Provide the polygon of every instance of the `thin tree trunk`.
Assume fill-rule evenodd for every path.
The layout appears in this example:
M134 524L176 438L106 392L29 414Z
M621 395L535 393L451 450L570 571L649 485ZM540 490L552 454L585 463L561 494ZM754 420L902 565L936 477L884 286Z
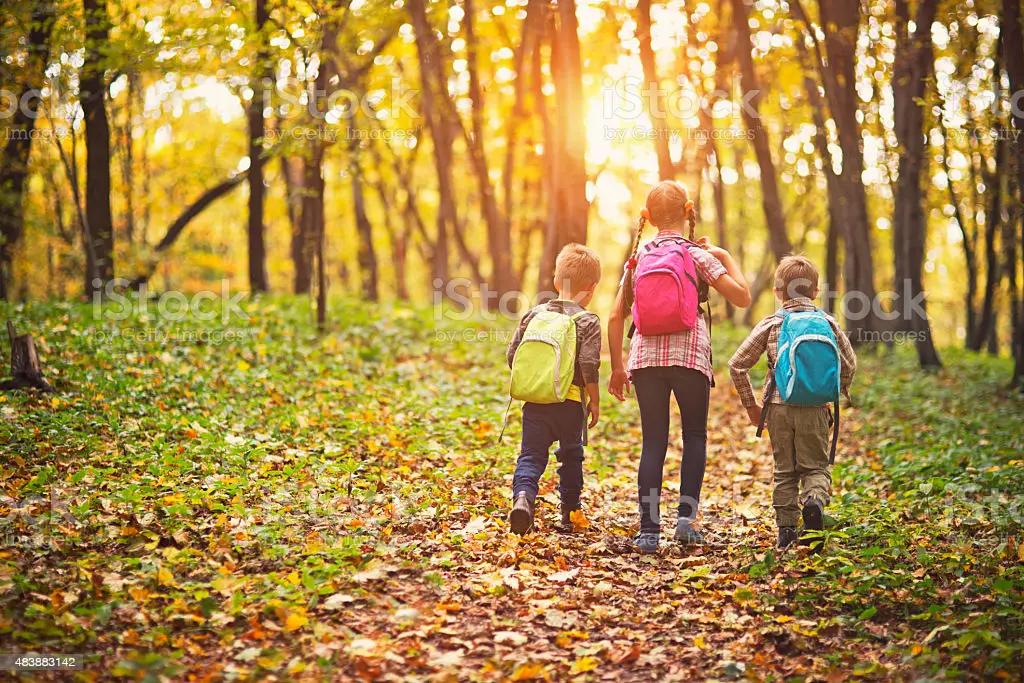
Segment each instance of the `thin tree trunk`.
M751 140L761 175L762 203L772 252L777 260L790 253L792 246L787 234L778 182L767 133L762 123L759 107L762 92L755 72L749 24L749 10L745 0L732 0L733 18L738 38L737 54L740 67L742 91L747 94L742 111L743 119L752 136Z
M269 289L266 269L266 257L264 217L264 157L263 140L265 133L264 109L266 105L265 92L272 77L267 56L265 31L269 16L265 0L255 0L255 28L258 34L257 39L260 46L256 52L251 101L248 108L249 156L248 182L249 186L248 211L248 268L250 288L253 292L264 292Z
M110 22L107 12L106 0L83 0L86 39L83 64L80 76L80 102L84 115L86 143L86 215L90 245L85 251L87 264L85 290L87 296L104 291L105 285L115 278L114 257L114 237L110 198L111 187L110 164L110 128L105 106L106 94L105 73L109 40Z
M553 273L555 258L562 247L569 243L586 244L589 206L586 195L585 147L586 147L582 97L582 72L575 0L564 0L558 3L552 40L551 69L555 90L557 120L552 159L550 219L541 264L539 288L544 291Z
M906 22L902 21L897 31L896 72L894 76L894 117L896 137L901 149L894 209L895 289L897 293L896 304L900 311L905 329L913 332L920 365L924 368L941 367L926 311L926 303L923 297L922 268L927 237L927 220L922 206L926 193L921 183L929 168L924 131L924 107L925 89L933 67L931 28L937 9L938 0L920 0L915 17L915 29L910 36L905 36ZM903 299L920 300L920 314Z
M370 301L378 301L379 297L378 276L378 262L373 242L373 228L366 212L362 172L359 160L358 142L354 140L350 146L350 169L353 205L357 236L359 241L357 251L363 299Z
M134 246L135 240L134 168L133 135L134 106L138 88L138 74L133 71L127 74L127 88L125 102L125 118L121 131L121 148L120 161L121 179L124 186L125 208L125 239L129 246Z
M996 298L1001 276L1001 267L998 250L997 240L1004 213L1003 203L1004 187L1003 179L1005 175L1008 153L1008 142L1001 122L997 121L994 130L996 142L995 168L992 173L984 173L990 199L985 218L984 244L986 269L985 286L977 326L972 333L968 349L979 352L988 341L995 327Z
M284 154L281 158L282 173L285 183L287 208L291 230L290 253L293 264L293 291L297 294L309 294L311 283L310 243L305 229L304 213L303 208L305 204L305 175L306 163L302 156L295 156Z
M29 95L33 92L41 90L50 53L50 40L54 17L53 3L49 0L36 0L32 5L28 41L28 60L22 72L26 74L26 81L18 93L18 102L25 104L16 108L7 131L7 139L0 164L0 300L8 300L14 248L20 239L24 228L24 189L28 174L28 165L40 98Z
M961 232L962 242L967 281L964 303L965 311L965 339L968 345L976 325L976 317L975 302L977 287L978 268L975 251L975 243L977 231L976 225L973 231L969 229L954 183L950 176L949 157L950 153L948 137L950 132L943 128L943 146L942 163L946 175L949 200L954 210L954 217Z
M839 280L838 249L842 238L844 250L843 266L847 305L852 302L854 292L862 301L875 302L876 296L870 220L868 216L866 190L862 179L864 164L861 148L861 132L857 117L859 107L855 63L861 8L859 0L819 0L820 23L825 27L824 48L818 40L809 17L800 0L793 0L792 6L795 13L807 27L806 35L810 38L814 48L813 58L830 109L842 155L840 170L832 179L829 210L832 223L829 233L829 248L826 271L828 284L835 291ZM854 342L873 338L867 332L880 330L887 326L876 316L874 307L868 306L854 316L848 307L844 312L847 328ZM832 166L832 158L830 154L822 156L826 166Z
M475 32L475 6L472 0L464 0L463 6L465 14L463 23L467 50L467 61L469 76L469 94L472 107L472 133L467 136L467 145L477 180L483 217L487 227L488 244L492 265L492 283L499 298L518 289L517 279L512 267L510 224L509 215L504 215L499 207L491 181L484 144L485 139L483 90L480 83L477 60L477 40Z
M638 0L636 10L637 29L636 34L639 44L639 51L643 74L642 95L646 92L644 100L652 127L653 142L658 162L659 175L661 179L671 179L675 177L675 169L671 156L663 94L657 72L656 57L652 47L651 32L651 0Z
M440 287L449 280L448 234L457 229L458 218L454 195L454 185L452 173L452 150L453 138L450 125L446 122L441 110L440 98L449 98L441 70L441 58L436 39L426 13L424 0L407 0L406 6L412 22L419 59L422 90L420 101L421 109L431 135L434 160L438 183L439 203L436 221L436 236L434 240L434 259L431 265L431 271L434 287Z

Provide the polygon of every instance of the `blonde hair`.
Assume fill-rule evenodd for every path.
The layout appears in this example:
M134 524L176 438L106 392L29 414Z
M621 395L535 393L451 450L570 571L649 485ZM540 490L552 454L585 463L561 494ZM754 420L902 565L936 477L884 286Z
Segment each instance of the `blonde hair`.
M693 241L697 217L694 204L689 198L688 190L681 182L674 180L662 180L649 191L645 204L651 223L660 229L671 228L681 228L685 222L688 226L688 238ZM626 265L627 269L632 269L638 250L642 233L647 221L645 216L641 215L636 227L631 250ZM633 302L633 283L631 273L627 273L623 283L623 313L627 313Z
M803 256L797 255L783 257L775 272L775 289L782 292L784 300L796 297L803 297L812 298L817 294L819 279L818 270L810 260Z
M573 295L592 288L599 282L601 275L601 265L599 257L592 249L577 243L570 243L563 247L556 258L554 278L556 286L564 287L567 282Z

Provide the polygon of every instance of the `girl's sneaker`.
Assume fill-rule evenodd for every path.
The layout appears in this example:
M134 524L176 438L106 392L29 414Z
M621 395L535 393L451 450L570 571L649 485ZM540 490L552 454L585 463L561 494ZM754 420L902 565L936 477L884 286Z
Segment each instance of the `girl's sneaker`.
M697 531L692 528L690 520L683 518L678 518L676 528L673 539L683 545L701 545L705 542L703 536Z
M645 532L641 531L634 540L635 545L638 551L643 554L648 554L657 553L660 539L660 533L656 532Z

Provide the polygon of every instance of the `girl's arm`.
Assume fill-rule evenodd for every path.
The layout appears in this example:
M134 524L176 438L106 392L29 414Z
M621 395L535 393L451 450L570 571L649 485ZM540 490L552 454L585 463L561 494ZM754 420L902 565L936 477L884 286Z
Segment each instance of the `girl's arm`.
M612 371L609 381L608 389L610 394L622 402L629 393L630 389L630 382L624 366L623 349L623 341L625 318L622 310L624 294L623 289L620 287L615 299L614 305L608 321L608 345Z
M748 285L741 270L729 252L720 247L710 245L705 248L722 263L727 272L718 278L715 282L711 283L713 288L721 294L733 305L740 308L750 307L751 297Z

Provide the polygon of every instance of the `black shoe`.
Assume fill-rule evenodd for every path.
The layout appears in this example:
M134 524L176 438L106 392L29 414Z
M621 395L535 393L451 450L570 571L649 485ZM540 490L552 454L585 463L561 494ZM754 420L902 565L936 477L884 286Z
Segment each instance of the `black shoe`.
M509 520L512 532L522 535L526 533L532 528L533 522L533 506L530 502L526 493L519 493L515 500L512 509L509 514Z
M778 548L783 549L787 548L798 540L797 532L795 527L784 526L778 528Z
M804 532L813 532L810 534L805 533L801 534L800 541L802 545L809 545L816 550L820 550L822 545L822 541L820 533L823 529L823 511L821 503L811 498L804 506L802 510L803 524Z
M674 540L683 545L701 545L705 542L703 536L697 531L692 528L690 520L685 518L678 518L674 536Z
M633 541L638 551L643 554L652 554L657 552L660 539L660 533L656 532L645 532L641 531Z

